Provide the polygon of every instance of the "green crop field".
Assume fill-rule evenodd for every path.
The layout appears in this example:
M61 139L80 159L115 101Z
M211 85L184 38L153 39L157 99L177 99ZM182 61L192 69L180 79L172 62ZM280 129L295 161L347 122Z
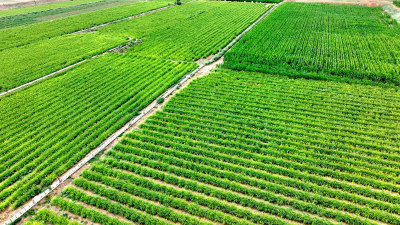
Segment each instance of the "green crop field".
M127 134L99 163L95 163L78 178L73 181L73 185L65 189L60 197L53 199L52 204L78 215L86 215L79 205L90 205L135 222L143 220L152 220L151 224L161 223L206 224L218 223L227 224L290 224L295 222L305 224L374 224L378 221L390 224L400 223L398 202L400 197L393 194L399 191L398 179L400 154L399 149L400 127L400 96L398 91L385 88L320 81L296 80L284 77L254 73L223 70L195 81L170 101L162 111L151 117L137 131Z
M212 225L294 224L299 225L390 225L400 223L400 26L395 13L387 9L386 2L353 2L349 0L332 0L335 4L265 0L258 2L245 1L177 0L75 0L10 10L0 11L0 100L0 224L33 225L76 225L80 224L151 225L157 224Z
M380 8L358 6L294 3L287 3L277 9L248 35L225 56L226 68L290 75L296 77L305 77L317 79L327 79L334 80L345 78L365 79L382 82L400 84L400 27L395 21L388 18Z

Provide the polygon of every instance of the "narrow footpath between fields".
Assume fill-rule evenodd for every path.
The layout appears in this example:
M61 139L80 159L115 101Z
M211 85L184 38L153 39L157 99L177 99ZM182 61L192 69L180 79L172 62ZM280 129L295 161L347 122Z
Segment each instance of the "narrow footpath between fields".
M156 111L161 110L163 105L167 104L170 98L189 84L193 80L199 77L206 76L214 69L223 62L223 56L228 51L247 33L252 29L282 3L275 4L275 5L262 15L254 22L222 49L210 60L202 63L193 71L185 76L176 84L170 88L140 112L138 116L136 116L121 128L109 137L99 146L92 151L78 163L55 181L53 183L48 189L36 196L30 201L23 205L20 209L13 212L8 212L9 216L4 224L11 224L15 221L23 216L28 210L32 209L36 210L46 204L45 200L61 192L63 188L71 183L73 178L78 177L84 170L90 166L89 161L94 158L100 153L103 154L117 144L124 133L136 128L150 116L154 114ZM165 100L160 104L157 103L157 99L162 98Z

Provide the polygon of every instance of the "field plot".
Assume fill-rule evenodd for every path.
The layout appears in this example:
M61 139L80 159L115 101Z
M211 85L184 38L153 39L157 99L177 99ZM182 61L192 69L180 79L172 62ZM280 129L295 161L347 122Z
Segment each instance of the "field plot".
M71 0L67 1L59 2L49 4L45 4L34 6L17 8L6 10L1 10L0 13L0 17L3 17L16 15L23 14L34 13L51 10L55 9L59 9L84 4L88 4L101 1L105 1L103 0Z
M167 104L162 111L149 118L138 130L128 134L99 162L95 163L58 196L52 200L52 205L100 223L112 219L104 214L108 211L117 217L145 224L167 224L172 223L195 224L335 224L339 223L352 224L400 223L399 193L400 155L399 148L400 128L400 94L396 90L371 86L298 79L247 72L223 70L194 81Z
M22 90L10 94L0 98L0 175L0 211L11 205L15 207L20 205L44 189L91 150L96 147L111 134L120 128L140 110L154 100L164 91L187 73L197 67L196 63L183 61L172 58L161 58L147 57L155 55L142 53L138 56L134 51L123 54L109 53L87 62L61 75L51 78ZM128 27L133 30L143 28L143 43L132 48L142 45L154 46L151 42L160 40L152 37L164 36L168 44L159 45L159 52L165 52L164 48L177 49L183 46L168 40L168 34L171 30L171 26L177 26L182 35L176 35L176 40L184 40L188 34L197 36L190 39L195 42L183 49L179 49L181 54L187 58L193 59L205 56L211 52L217 52L229 38L233 37L255 20L267 9L266 5L222 2L200 2L168 9L166 11L174 9L175 14L166 14L171 16L164 20L164 25L157 29L157 35L153 35L154 29L149 33L144 25L134 28ZM115 25L110 25L106 30L82 35L93 35L93 41L98 36L118 38L127 37L124 33L119 34L110 27ZM191 31L201 21L208 27L200 32ZM176 22L182 15L190 21L180 24ZM223 10L226 14L226 18L216 12ZM161 19L166 15L162 14L151 19ZM216 43L213 39L220 40L225 39L223 43ZM68 35L59 38L75 37L80 35ZM175 54L164 54L163 56L175 57Z
M241 40L225 57L225 67L237 70L246 70L320 79L342 79L353 78L380 81L400 85L400 26L388 18L380 8L358 6L319 4L295 3L285 3L264 20L248 35Z
M212 2L200 1L176 7L133 20L126 21L97 30L101 34L116 36L122 35L126 37L133 37L142 39L143 43L128 51L131 54L179 60L196 60L216 53L246 28L262 14L271 7L264 4L249 4L229 2Z

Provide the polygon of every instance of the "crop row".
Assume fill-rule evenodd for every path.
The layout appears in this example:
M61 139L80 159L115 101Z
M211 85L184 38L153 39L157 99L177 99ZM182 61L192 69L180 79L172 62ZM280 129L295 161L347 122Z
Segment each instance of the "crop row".
M61 216L47 208L41 208L36 212L35 217L24 222L24 225L43 225L47 224L64 225L79 225L80 223L73 221L72 221L67 218L63 216Z
M254 21L271 7L263 4L251 4L231 2L203 2L199 1L179 6L179 10L177 13L176 8L172 9L166 10L133 20L129 20L110 26L104 27L98 31L102 34L108 34L123 35L142 39L143 43L129 50L128 53L138 55L179 60L197 60L201 58L205 58L212 54L215 54L245 29Z
M122 126L169 87L190 71L197 67L195 63L168 60L128 53L124 54L108 53L84 63L60 75L56 76L0 99L0 127L2 131L0 137L0 211L9 206L17 207L22 204L51 184L54 180L74 165L89 152ZM198 41L180 51L195 57L206 56L221 47L223 43L217 43L221 39L230 38L239 32L267 9L264 5L222 2L196 2L191 6L182 5L173 10L169 9L139 18L140 22L126 21L141 26L129 27L123 32L139 31L150 38L143 41L149 45L157 46L153 37L168 37L170 27L177 27L183 40L188 33L202 41ZM47 40L50 41L66 38L89 37L95 38L101 36L122 40L117 38L127 35L120 30L107 27L108 30L88 34L64 36ZM193 25L199 24L202 20L207 26L199 34L192 29ZM159 46L158 50L162 51L169 46L180 46L168 41L168 45ZM162 26L152 27L152 20L163 21ZM180 22L181 17L188 18L185 23ZM64 55L56 60L61 61L69 55ZM70 43L63 44L71 49ZM42 58L47 61L51 64L54 61ZM28 68L34 71L35 65ZM225 15L216 13L221 10ZM59 54L63 53L62 49L58 49ZM256 12L249 16L248 12ZM40 68L47 68L41 64ZM46 49L44 44L41 48Z

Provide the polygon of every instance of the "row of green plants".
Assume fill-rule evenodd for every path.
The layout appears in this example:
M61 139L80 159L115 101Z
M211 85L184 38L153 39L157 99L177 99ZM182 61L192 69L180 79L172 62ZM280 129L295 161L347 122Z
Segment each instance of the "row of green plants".
M294 77L301 77L312 79L351 81L355 79L364 81L382 82L391 85L400 85L400 63L399 59L400 53L400 26L378 7L296 3L289 2L281 5L239 42L231 51L226 54L224 67L237 70L244 70L286 75Z
M206 136L210 133L218 135L218 132L207 132L203 130L199 130L199 133L206 133L206 135L201 135L181 132L172 134L162 134L170 131L161 127L156 128L157 133L153 131L144 130L143 133L149 136L150 142L153 135L160 139L165 139L179 143L173 139L182 136L183 139L189 143L194 143L190 140L199 140L224 146L224 147L239 148L247 148L252 152L264 155L268 155L282 158L297 159L298 162L310 162L315 165L319 165L317 161L318 160L302 159L304 157L291 157L291 155L285 156L285 154L293 154L296 150L296 146L289 148L285 147L281 147L279 152L275 151L265 150L265 148L273 147L277 145L263 145L263 142L241 138L245 143L238 142L242 140L232 135L230 137L238 139L234 141L222 140L215 137ZM393 177L390 180L390 176L382 180L390 182L384 182L377 180L365 178L366 175L361 176L353 175L353 173L360 173L356 171L349 173L331 171L332 168L326 169L300 167L302 169L315 174L319 174L325 176L329 176L338 179L354 182L368 186L372 186L379 189L385 190L396 191L397 179ZM268 161L268 157L263 156L265 161L266 162ZM130 135L136 138L138 134ZM366 176L371 176L369 172ZM379 175L375 175L375 177L380 177ZM229 135L225 136L229 139ZM196 143L197 146L202 145ZM221 132L219 136L223 135ZM271 139L266 141L272 141ZM283 149L286 152L282 152Z
M73 221L69 220L67 217L61 216L47 208L42 208L38 210L37 211L34 217L24 222L24 225L43 225L47 224L62 225L79 225L80 223Z
M224 224L251 224L244 220L240 220L235 217L249 220L254 223L261 224L283 224L278 220L269 216L254 214L250 210L235 208L237 207L221 202L216 199L205 198L205 197L196 195L190 192L182 190L178 190L173 187L167 187L139 177L131 176L116 171L120 177L125 175L124 179L128 179L133 182L132 184L128 183L123 180L111 178L95 172L85 171L82 175L85 179L76 179L73 183L78 186L94 192L100 195L108 191L119 192L123 191L134 195L144 197L150 200L157 201L166 206L187 212L193 215L201 217ZM110 190L104 187L87 181L87 179L93 181L100 182L105 185L106 185L119 190ZM218 211L230 214L231 215L226 215ZM201 206L204 206L208 208L199 207Z
M108 54L58 77L52 79L3 99L1 111L2 131L1 153L2 169L0 176L0 208L4 209L11 204L15 207L19 206L40 192L113 133L119 129L141 110L153 101L168 88L183 76L196 67L193 63L177 63L149 58L126 56L115 54Z
M6 91L24 84L78 62L92 57L128 41L123 38L104 35L98 35L94 33L88 33L79 35L63 36L55 38L43 40L30 45L7 49L0 52L0 58L2 62L0 65L0 92Z
M140 174L144 174L143 169L148 167L163 172L160 174L164 175L165 173L170 174L213 186L246 195L253 198L269 202L256 209L263 212L281 217L283 219L287 219L307 224L312 224L318 221L318 224L326 224L325 220L316 218L306 214L294 211L292 207L298 210L315 214L322 217L333 218L340 222L360 224L371 224L371 222L343 213L325 209L324 208L311 203L307 203L294 199L290 201L284 201L285 198L277 198L276 195L267 191L256 188L244 186L225 177L214 177L213 174L204 174L200 171L192 171L188 169L169 165L161 162L149 160L150 159L136 157L134 162L128 162L112 159L103 160L105 164L120 170L128 170L128 171ZM288 209L278 204L282 202L291 207ZM274 204L268 204L269 203L276 203Z
M134 222L139 222L144 219L142 217L147 220L144 224L172 224L158 217L165 218L175 223L188 224L199 224L208 225L211 223L203 222L199 221L194 218L186 216L183 214L176 212L170 208L157 205L150 202L135 198L132 198L126 195L121 198L117 199L123 202L114 202L109 199L104 198L90 194L84 192L72 187L68 187L63 190L62 195L71 199L75 201L80 201L86 204L94 206L108 211L114 214L122 216ZM114 192L115 195L124 195L118 192ZM102 194L111 194L109 189L108 192Z
M71 213L79 216L83 218L87 218L96 223L104 224L123 225L131 225L131 223L119 220L106 214L102 213L97 210L88 208L84 205L71 201L61 197L56 197L51 200L51 204L58 207L63 210L65 210ZM133 211L130 211L131 215L128 215L132 218L135 218L143 224L149 224L147 225L154 224L164 224L162 223L152 223L156 221L148 217L142 215L144 214L137 213L133 214Z
M169 155L181 155L189 157L195 157L187 153L203 156L207 156L204 163L209 164L214 160L220 160L237 166L230 170L233 171L243 168L247 171L242 174L267 180L276 184L276 186L285 185L308 192L317 193L322 196L344 200L363 205L367 205L372 208L388 211L388 212L400 214L400 208L395 205L387 204L385 201L393 202L395 204L400 200L387 194L382 194L379 192L373 191L368 188L360 187L354 187L350 185L343 184L338 181L332 181L318 176L300 172L292 169L294 168L289 164L286 167L285 164L280 167L272 165L267 165L271 163L258 157L252 157L251 160L243 159L238 159L237 157L218 153L219 150L223 153L234 153L236 150L226 149L216 149L204 150L177 143L169 143L167 146L177 152L172 152L165 147L160 147L164 145L165 141L157 138L157 145L147 143L144 139L140 137L134 138L141 141L132 142L123 140L122 142L133 147L129 148L119 145L115 147L121 151L129 151L129 149L151 149L156 152L169 152ZM358 194L373 198L377 198L379 201L368 199L355 195ZM334 189L340 189L349 192L348 194ZM176 141L181 143L188 140L182 139ZM308 201L312 201L310 198L304 198ZM262 172L251 171L255 169ZM286 176L284 177L278 177L274 175ZM346 203L339 207L345 207ZM212 166L218 167L216 164ZM256 173L260 175L251 174Z
M212 120L214 118L204 118L198 122L191 122L198 116L180 115L173 115L165 113L160 113L152 118L145 126L151 125L156 126L161 126L166 122L173 122L177 125L179 125L188 129L194 127L198 128L195 130L204 129L202 133L206 133L210 134L210 129L213 136L223 139L227 139L235 136L241 141L246 142L250 145L261 145L267 142L278 142L277 138L264 138L265 132L255 130L250 128L246 128L244 123L242 126L233 124L239 120L235 120L225 121L222 116L214 116L221 119L216 122ZM314 161L307 159L302 160L301 162L318 166L327 169L333 169L339 172L343 172L358 173L366 177L397 183L397 179L391 173L384 173L379 167L375 166L369 167L366 164L363 168L361 163L354 165L355 167L350 168L342 164L352 161L348 160L340 160L338 159L334 162L330 162L329 158L325 157L324 165L318 162L320 161ZM231 122L229 125L230 130L222 129L218 126L224 122ZM316 169L306 167L302 168L297 165L296 167L312 172ZM252 141L245 140L246 136L252 138ZM322 173L326 174L325 169L320 169ZM397 170L393 170L392 173L395 174ZM275 123L271 121L271 125ZM335 177L341 177L336 175L335 175ZM345 161L342 163L339 161ZM276 130L280 131L281 129Z

